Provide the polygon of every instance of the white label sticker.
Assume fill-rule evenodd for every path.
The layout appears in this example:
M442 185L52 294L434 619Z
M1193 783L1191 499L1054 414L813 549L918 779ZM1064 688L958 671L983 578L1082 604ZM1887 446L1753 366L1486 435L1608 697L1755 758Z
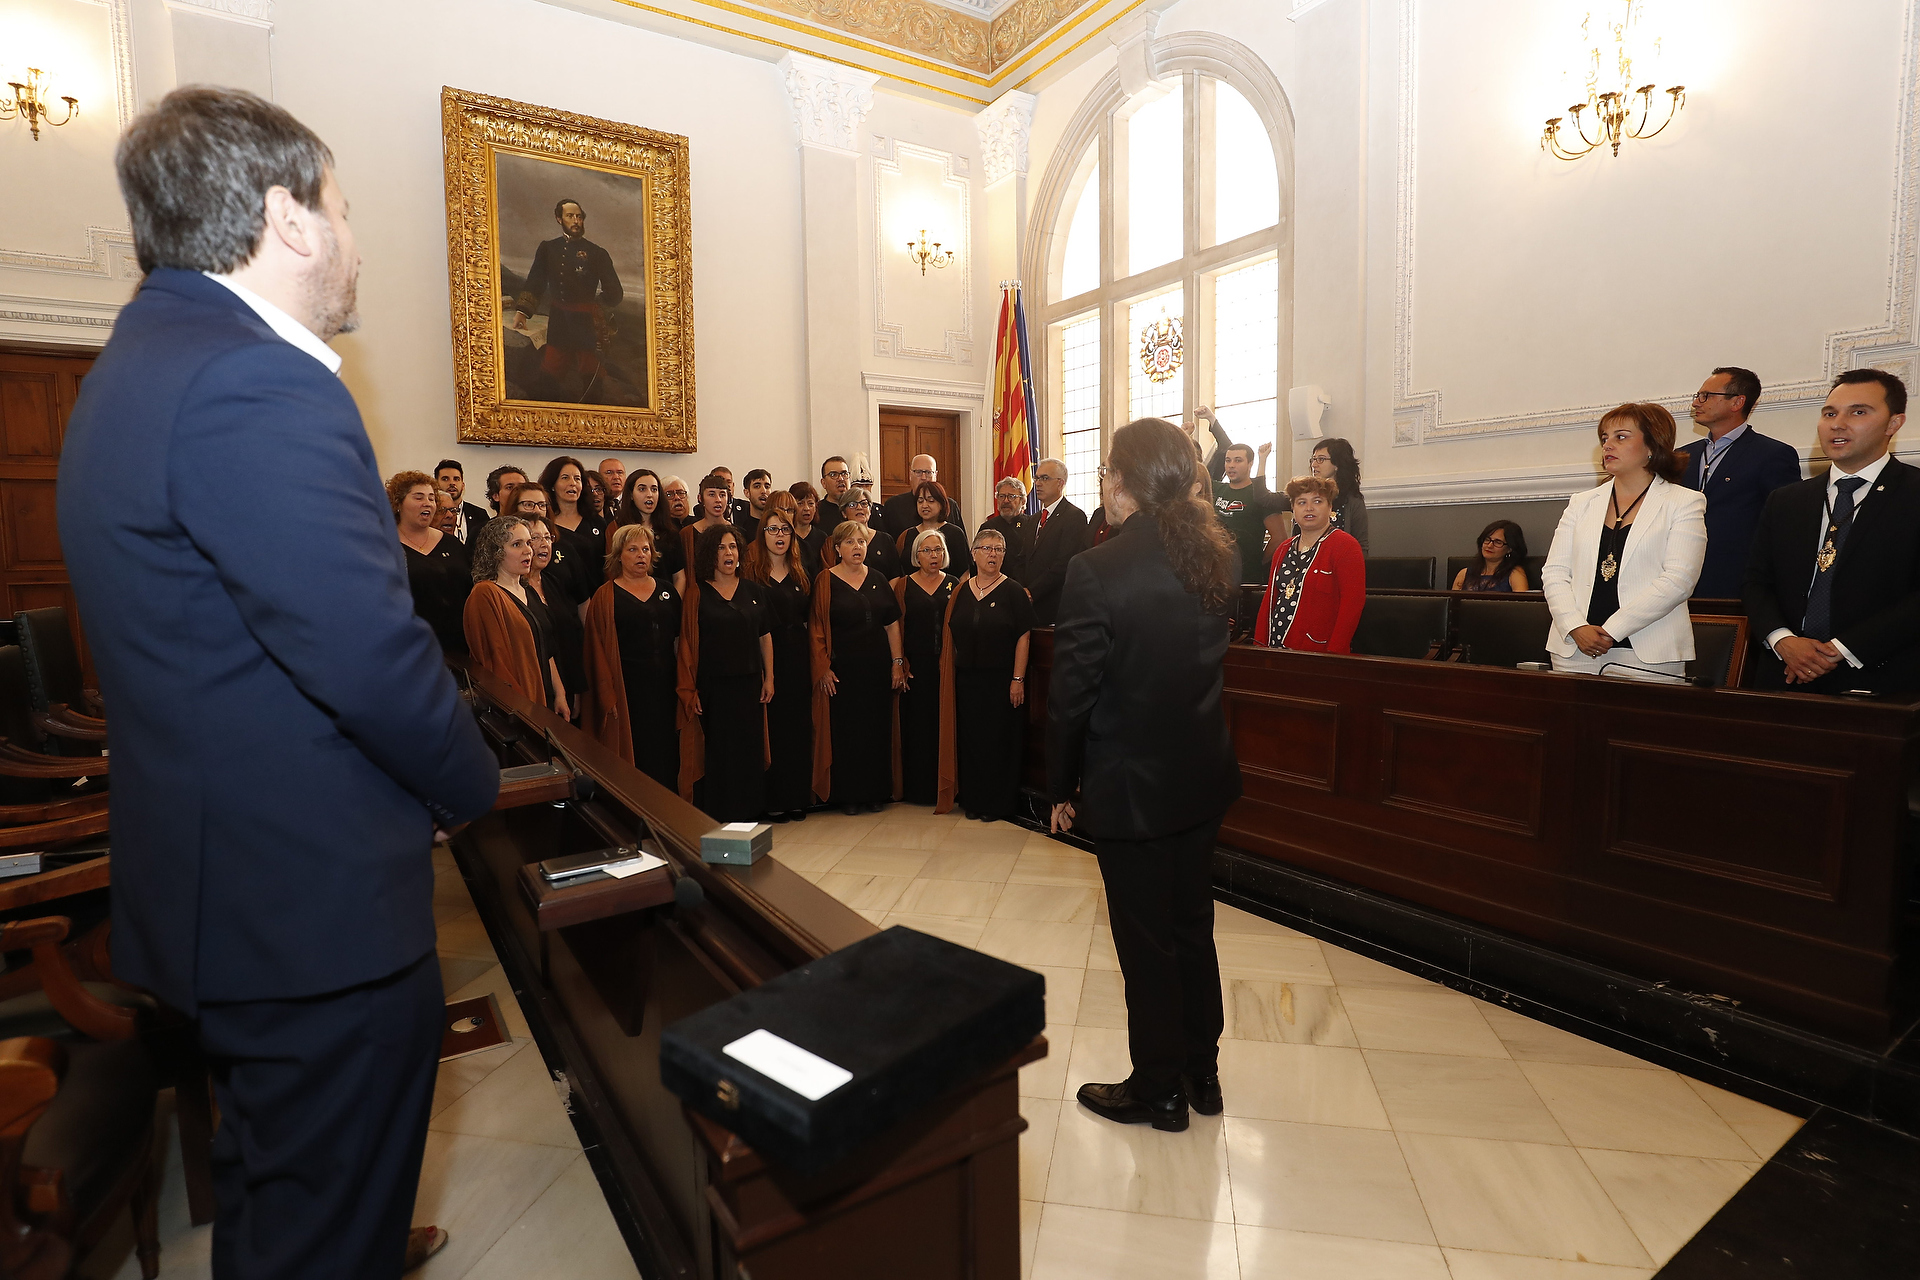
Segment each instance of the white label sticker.
M756 824L749 822L734 822L723 825L722 830L727 832L742 833L751 833L754 829Z
M723 1047L723 1052L811 1101L817 1101L853 1079L850 1072L762 1028Z
M615 878L626 878L665 865L664 860L648 854L642 854L637 857L608 865L604 869L607 874Z

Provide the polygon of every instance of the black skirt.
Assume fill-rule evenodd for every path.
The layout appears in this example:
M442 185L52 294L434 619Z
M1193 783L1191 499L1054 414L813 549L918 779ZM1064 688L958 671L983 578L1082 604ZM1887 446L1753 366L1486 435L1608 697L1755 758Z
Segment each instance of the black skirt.
M955 673L957 772L957 801L966 811L997 819L1012 815L1020 804L1027 710L1010 706L1011 668L1010 664L1004 671L988 668L957 669Z
M765 810L765 743L763 735L763 712L759 697L762 681L758 675L704 676L697 682L702 711L701 724L705 742L705 773L696 787L695 804L708 815L723 822L756 820Z
M892 797L892 717L891 660L848 662L836 658L833 667L838 690L830 700L833 803L887 803Z
M808 626L809 598L792 575L782 582L763 585L773 617L775 696L767 708L771 762L766 771L766 810L777 814L804 809L812 802L811 786L813 743L811 660Z

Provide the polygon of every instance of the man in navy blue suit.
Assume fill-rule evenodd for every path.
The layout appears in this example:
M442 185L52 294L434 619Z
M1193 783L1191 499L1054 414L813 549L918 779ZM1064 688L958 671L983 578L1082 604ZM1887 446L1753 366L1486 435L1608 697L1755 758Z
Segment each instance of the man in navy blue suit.
M1680 483L1706 494L1708 542L1704 565L1692 595L1710 598L1739 598L1744 588L1749 557L1766 499L1776 489L1801 480L1800 459L1791 446L1756 432L1747 422L1763 389L1756 374L1738 366L1715 368L1692 400L1691 417L1709 436L1683 447L1689 461Z
M239 90L181 88L131 125L116 159L145 279L85 382L65 437L57 511L64 549L111 715L115 971L197 1020L222 1115L213 1155L219 1210L212 1247L215 1277L397 1277L404 1267L445 1010L431 908L433 839L488 810L498 790L498 767L449 676L431 632L415 615L374 454L327 340L354 327L358 257L327 147L284 110ZM265 474L294 474L283 519L263 523L233 497Z

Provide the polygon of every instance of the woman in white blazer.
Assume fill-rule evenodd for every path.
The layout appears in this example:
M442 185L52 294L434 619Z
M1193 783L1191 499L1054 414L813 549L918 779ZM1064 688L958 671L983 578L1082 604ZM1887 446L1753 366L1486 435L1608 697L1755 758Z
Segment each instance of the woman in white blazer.
M1607 413L1598 426L1607 484L1571 497L1540 575L1552 618L1547 645L1555 670L1646 679L1684 675L1685 662L1696 655L1687 602L1701 571L1707 542L1704 494L1672 483L1682 473L1687 459L1674 451L1675 424L1670 412L1655 403L1629 403Z

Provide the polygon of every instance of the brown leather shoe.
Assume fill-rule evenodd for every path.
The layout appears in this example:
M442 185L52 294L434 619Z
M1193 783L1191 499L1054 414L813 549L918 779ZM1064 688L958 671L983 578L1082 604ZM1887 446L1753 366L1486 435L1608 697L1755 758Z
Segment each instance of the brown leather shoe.
M423 1266L425 1262L445 1246L449 1238L448 1232L436 1226L412 1227L408 1236L403 1271L409 1273Z

